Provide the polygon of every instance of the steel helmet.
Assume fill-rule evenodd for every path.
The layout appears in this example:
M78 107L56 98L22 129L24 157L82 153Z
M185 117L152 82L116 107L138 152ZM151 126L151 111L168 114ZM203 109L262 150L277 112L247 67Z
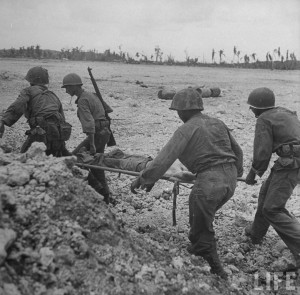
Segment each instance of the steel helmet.
M67 75L63 78L63 86L60 88L65 88L66 86L79 85L83 85L82 81L80 77L80 76L75 73L71 73Z
M204 110L203 105L203 103L201 95L198 91L193 88L187 88L182 90L181 90L176 93L173 98L170 109L179 111L182 110Z
M29 69L25 77L25 78L29 83L37 85L44 85L49 83L49 77L48 72L46 69L39 66Z
M263 88L258 88L252 91L249 96L248 99L247 103L252 107L256 109L266 109L273 108L275 105L275 96L273 92L269 88L261 87Z

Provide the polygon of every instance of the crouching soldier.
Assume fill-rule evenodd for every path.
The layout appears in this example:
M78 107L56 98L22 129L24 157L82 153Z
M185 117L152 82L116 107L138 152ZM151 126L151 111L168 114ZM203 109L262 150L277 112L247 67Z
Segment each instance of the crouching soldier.
M67 93L71 96L78 96L75 102L77 105L77 114L82 126L82 130L87 136L85 140L79 144L77 148L72 152L75 156L83 147L92 154L99 153L104 153L105 147L109 140L111 135L109 127L110 123L106 118L104 108L98 97L94 94L83 89L82 86L83 84L81 78L75 73L70 73L63 78L63 84L62 88L65 88ZM110 198L110 191L106 181L104 170L91 169L88 176L88 183L99 193L104 196L104 200L108 205Z
M237 180L237 176L242 176L243 172L243 153L240 147L231 134L228 128L221 120L202 114L203 104L201 94L191 87L177 92L173 98L170 109L177 111L178 115L184 124L177 129L170 140L162 149L155 159L142 171L140 176L131 184L131 189L134 193L136 188L142 187L149 191L156 181L160 179L177 158L193 173L197 175L196 180L189 197L189 220L190 226L189 239L191 243L187 250L192 254L203 257L209 264L212 272L224 278L228 277L218 257L213 222L216 211L222 207L233 195L236 187Z
M5 129L5 125L10 127L18 121L23 114L27 118L30 129L25 133L28 137L22 146L20 152L22 153L26 152L33 142L43 142L46 146L46 154L58 157L71 155L66 148L65 141L69 139L71 132L71 125L65 121L62 105L59 99L52 91L48 90L46 85L49 84L49 78L48 71L45 69L37 66L30 69L25 78L30 84L30 86L22 90L18 98L8 108L3 115L0 122L0 138L2 137Z
M257 119L256 123L252 166L246 178L246 183L250 185L254 185L256 175L261 177L267 169L273 152L279 156L272 168L269 176L262 184L259 194L257 209L253 223L245 228L245 234L251 238L252 243L257 244L261 243L268 230L271 225L287 246L295 257L296 264L293 270L299 270L300 266L300 222L286 210L285 206L300 179L300 123L295 112L282 107L275 107L275 95L269 88L257 88L250 93L247 103Z

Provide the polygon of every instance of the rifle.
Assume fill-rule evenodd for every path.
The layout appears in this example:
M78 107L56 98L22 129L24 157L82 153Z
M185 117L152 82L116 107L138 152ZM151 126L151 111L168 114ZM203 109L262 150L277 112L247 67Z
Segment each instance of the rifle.
M92 70L89 66L88 68L88 72L89 74L97 96L101 102L103 106L105 112L105 116L106 118L109 122L109 127L108 127L111 133L107 146L115 146L116 144L116 142L113 134L110 128L111 120L111 119L108 114L109 113L113 112L112 108L104 101L98 87L96 82L92 74Z

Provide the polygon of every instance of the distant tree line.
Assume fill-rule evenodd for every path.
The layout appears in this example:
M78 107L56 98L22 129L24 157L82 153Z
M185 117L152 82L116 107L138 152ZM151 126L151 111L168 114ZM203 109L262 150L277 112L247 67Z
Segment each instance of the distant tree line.
M82 47L75 47L71 49L64 48L59 51L55 50L41 49L40 45L33 46L5 49L0 50L0 57L5 58L22 58L45 59L77 60L98 61L115 62L153 64L180 65L187 66L230 67L253 68L291 70L300 69L300 63L297 59L294 53L287 50L286 54L281 54L280 47L266 53L266 61L260 61L255 53L247 54L249 53L242 54L241 50L238 50L236 46L233 47L233 58L229 64L225 60L225 53L223 49L216 51L212 48L211 62L204 61L204 57L201 62L199 57L191 57L186 48L185 53L185 61L182 62L176 61L172 54L167 55L163 60L163 52L158 45L154 48L154 53L149 57L142 52L138 52L133 56L122 50L122 45L118 46L119 51L117 52L108 49L101 53L95 50L96 49L86 51L82 50Z
M103 53L99 53L95 50L83 51L81 47L77 47L70 49L64 49L64 48L59 51L53 50L43 49L38 45L34 46L24 47L19 47L19 49L13 48L0 50L0 57L15 58L23 58L46 59L56 59L79 60L105 61L116 61L121 60L126 57L118 55L118 53L112 52L108 49Z
M292 52L286 51L286 54L282 54L280 47L277 48L272 51L272 55L269 50L266 54L266 61L260 61L257 57L256 53L247 54L249 53L242 54L241 58L240 56L242 52L234 45L233 50L233 58L231 63L234 67L253 68L263 68L278 69L283 70L300 69L300 64L297 60L296 55ZM219 58L219 64L227 64L222 59L225 55L224 50L219 50L217 53L213 48L212 51L212 62L216 64L215 56L218 52Z

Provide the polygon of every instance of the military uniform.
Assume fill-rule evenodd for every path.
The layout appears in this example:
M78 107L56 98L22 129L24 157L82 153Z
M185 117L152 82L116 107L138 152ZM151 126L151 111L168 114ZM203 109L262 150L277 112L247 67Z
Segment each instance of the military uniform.
M295 187L300 180L300 122L297 117L296 113L281 107L274 107L264 112L258 116L255 129L254 148L253 160L251 169L257 175L261 177L267 169L273 152L280 156L275 162L267 179L262 185L259 194L258 205L255 218L247 233L253 238L253 241L259 242L266 234L270 225L274 226L273 227L294 255L299 266L300 266L300 222L286 210L285 206Z
M3 115L2 120L6 126L11 126L16 123L23 114L24 114L28 121L30 128L26 133L29 136L21 148L21 153L26 152L32 143L36 141L44 142L46 146L46 154L49 155L51 154L55 156L66 156L70 155L65 146L65 142L61 136L60 126L66 124L62 105L58 97L53 92L49 91L47 87L43 85L34 85L23 89L15 102L11 104ZM71 127L69 124L69 133L71 133Z
M211 272L220 275L223 279L228 277L222 266L218 256L214 236L213 222L216 211L232 197L236 186L237 176L243 175L243 153L240 147L233 137L225 124L220 120L208 116L201 113L204 108L201 94L193 88L187 88L177 92L173 98L170 110L176 110L179 118L185 123L177 129L171 138L158 155L131 185L131 191L135 192L134 188L143 187L148 191L153 185L167 170L174 162L178 158L181 163L191 172L197 175L195 184L189 197L189 216L190 228L189 237L191 244L187 250L192 254L201 256L208 262L211 267Z
M150 184L156 182L167 170L177 158L193 173L197 174L197 178L189 197L189 217L190 229L189 238L192 244L190 248L190 252L202 256L208 253L216 247L214 236L213 222L216 211L232 197L236 186L237 178L237 174L243 175L243 154L241 149L233 137L225 124L221 121L200 113L190 119L175 131L172 137L157 156L141 174L141 184Z
M105 147L110 138L111 133L109 129L109 122L105 116L105 111L101 102L98 97L94 94L83 90L81 94L75 102L77 105L77 114L82 126L83 133L90 133L94 134L94 138L96 150L97 153L104 153ZM91 186L97 191L104 196L108 198L109 192L109 188L106 181L105 174L103 170L92 169L88 176L88 181ZM87 137L72 153L76 155L84 146L89 151L89 141Z

